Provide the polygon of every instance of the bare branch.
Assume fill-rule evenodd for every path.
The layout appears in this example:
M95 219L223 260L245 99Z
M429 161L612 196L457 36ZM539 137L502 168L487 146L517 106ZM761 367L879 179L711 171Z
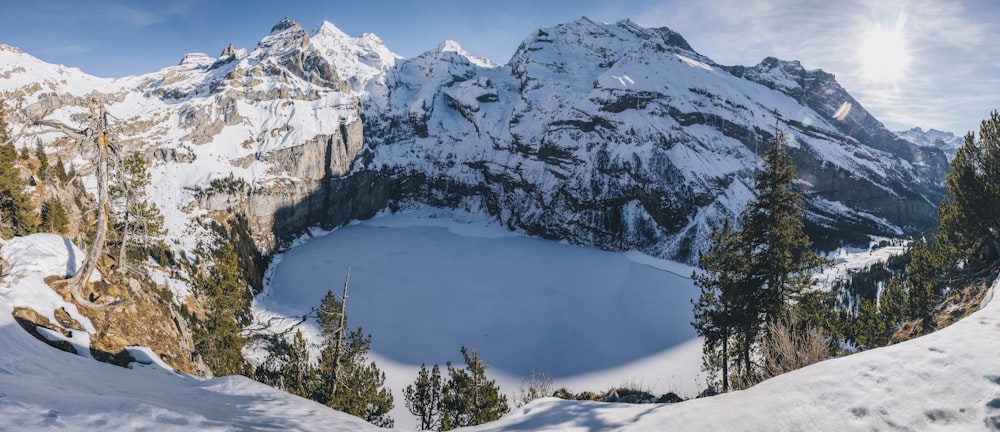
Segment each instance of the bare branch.
M50 127L76 140L87 140L86 129L80 130L70 127L61 122L52 120L40 119L34 121L34 125ZM28 136L38 135L46 133L53 132L52 130L45 130L35 133L29 134Z

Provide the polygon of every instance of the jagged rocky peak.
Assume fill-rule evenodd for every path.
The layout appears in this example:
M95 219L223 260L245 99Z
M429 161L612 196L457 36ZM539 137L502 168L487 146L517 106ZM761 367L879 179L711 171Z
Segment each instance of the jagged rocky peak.
M625 19L618 22L616 26L629 31L644 38L651 39L655 38L661 40L667 47L673 47L692 52L696 52L681 34L674 31L668 27L650 28L643 27L635 23L629 19Z
M288 17L284 17L277 23L272 27L271 32L272 34L286 30L292 28L301 28L298 22L292 20Z
M511 60L511 65L519 75L525 63L548 64L547 68L560 72L571 72L561 66L571 63L586 63L598 65L602 68L609 68L622 58L631 55L649 62L655 62L658 55L671 53L695 60L706 65L716 65L712 60L696 52L681 35L666 27L656 28L645 28L629 20L623 20L613 24L599 22L587 17L583 17L575 21L551 27L539 29L521 43Z
M221 52L220 57L223 58L232 57L237 55L237 51L231 43Z
M272 28L272 32L260 41L253 55L259 62L257 66L271 75L280 77L292 86L297 85L288 80L294 77L315 85L337 90L346 90L346 85L338 75L330 61L311 43L310 34L296 22L285 17Z
M208 55L204 53L186 53L183 57L179 65L192 66L196 66L209 65L215 61Z

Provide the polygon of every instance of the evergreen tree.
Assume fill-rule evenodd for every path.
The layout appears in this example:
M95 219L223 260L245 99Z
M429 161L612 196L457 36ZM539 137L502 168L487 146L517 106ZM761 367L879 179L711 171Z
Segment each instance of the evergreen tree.
M236 374L243 374L246 370L246 364L242 354L242 349L246 342L241 330L251 321L249 288L237 265L237 258L230 244L224 242L213 254L213 264L207 276L199 275L196 279L193 287L195 294L203 303L205 311L204 318L196 328L194 334L196 349L206 363L217 376Z
M994 110L989 118L982 121L978 139L970 131L952 162L952 169L946 178L948 194L939 207L941 218L940 234L957 249L966 255L968 270L976 270L992 265L1000 256L1000 212L996 211L1000 203L1000 114Z
M315 377L314 369L310 362L308 347L302 334L301 330L297 330L292 341L288 346L288 351L287 360L284 364L282 374L285 379L286 391L293 394L304 397L308 397L313 386L313 382Z
M394 425L394 420L389 414L394 405L393 397L390 390L385 385L385 374L378 368L374 362L349 362L342 375L340 385L331 406L336 409L359 417L376 426L390 428Z
M365 334L360 327L346 334L341 334L346 328L347 317L342 314L343 302L337 299L332 290L328 290L321 303L317 313L317 318L323 339L321 347L318 375L319 381L312 395L312 399L338 410L361 418L375 425L383 427L391 427L394 422L389 413L394 405L393 396L385 386L385 375L374 362L369 362L367 357L371 344L371 336Z
M275 337L267 348L268 353L263 362L254 369L254 379L258 381L299 396L310 398L318 384L318 371L311 361L307 342L299 329L298 329L290 342L281 337Z
M906 319L908 314L906 296L902 282L899 278L894 277L889 280L879 298L878 304L880 313L885 323L887 334L887 341L891 339L892 335Z
M713 226L710 238L711 243L708 252L699 253L699 266L702 272L695 272L693 279L702 292L697 301L692 300L694 307L694 320L692 324L699 336L703 337L703 368L713 377L717 376L716 372L721 372L720 381L723 393L729 390L730 341L737 332L736 326L749 321L749 317L745 316L749 302L745 297L748 293L746 257L736 234L731 228L728 220L724 220L721 230Z
M461 427L477 425L497 420L509 411L509 406L505 395L501 394L494 380L487 380L485 373L488 366L480 361L478 354L474 349L470 355L467 349L463 346L461 350L465 363L465 369L454 368L449 362L447 366L449 378L444 387L442 402L443 412L442 426L444 430Z
M48 176L49 165L47 155L41 141L36 141L35 156L39 160L38 177L39 179L46 180Z
M443 389L444 383L442 379L439 366L435 364L429 372L426 365L422 364L416 381L404 389L405 404L409 411L420 419L420 430L442 430L442 415Z
M146 187L150 184L151 176L147 170L145 161L139 152L134 152L122 162L122 169L118 170L109 191L114 208L113 214L119 240L118 251L119 269L124 269L124 263L129 256L133 256L136 261L144 260L150 251L158 244L164 233L162 216L157 206L146 199Z
M41 222L39 228L40 231L60 234L66 234L68 228L69 220L67 213L61 202L55 197L44 202L41 209Z
M20 172L15 164L17 160L17 153L12 142L6 120L6 112L1 99L0 101L0 235L7 238L13 235L22 236L32 233L35 227L34 210L29 198L24 190L28 183L21 177Z
M855 322L855 339L857 343L867 349L875 348L886 345L888 341L886 326L885 321L879 312L876 302L867 298L861 298L857 316Z
M757 196L740 215L742 230L733 230L725 220L721 229L714 227L710 239L712 243L707 252L698 256L701 272L694 275L695 284L701 288L701 296L694 303L694 326L699 335L705 338L703 363L712 376L721 369L723 391L728 390L730 381L748 385L760 379L753 361L761 331L766 331L765 325L785 315L792 300L797 299L813 282L812 273L826 262L810 248L811 243L804 231L805 210L799 194L793 189L797 172L788 159L784 144L786 137L776 126L772 145L763 155L766 165L756 178L754 186ZM731 364L736 370L735 375L730 369Z
M55 174L62 184L66 184L69 181L70 177L65 167L65 165L61 157L59 157L55 166Z
M944 286L943 278L950 267L948 254L941 251L945 246L940 239L943 234L939 233L938 237L928 245L921 241L917 241L910 252L911 260L907 267L907 302L908 316L913 319L922 319L928 322Z

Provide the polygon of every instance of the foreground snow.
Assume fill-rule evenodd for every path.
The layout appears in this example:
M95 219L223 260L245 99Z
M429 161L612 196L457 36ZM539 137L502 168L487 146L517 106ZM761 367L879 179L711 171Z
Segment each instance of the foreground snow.
M476 431L543 430L547 431L660 430L1000 430L1000 301L994 300L995 283L981 310L939 332L903 343L825 362L769 380L745 391L671 405L626 405L544 399L517 410L497 422L470 429ZM134 364L130 370L65 353L38 342L19 327L10 314L14 306L30 305L40 309L57 304L37 281L43 276L63 274L75 264L68 251L75 251L57 236L38 235L8 241L0 251L7 261L0 287L0 430L312 430L359 431L378 430L360 420L236 376L204 381L176 374L154 365Z
M994 283L981 310L938 332L896 345L827 361L771 379L747 390L673 405L630 406L545 399L529 405L492 424L476 429L482 431L530 430L571 431L614 430L643 431L679 430L798 430L807 431L879 430L1000 430L1000 301L993 299L999 283Z
M39 342L22 329L10 314L15 306L29 306L52 319L51 310L63 306L91 332L92 326L73 306L65 303L42 281L45 276L65 274L74 271L83 254L67 241L55 235L37 234L27 237L8 240L0 252L6 262L0 287L0 430L58 430L63 431L104 430L336 430L340 431L377 430L359 419L237 376L204 381L163 369L145 348L137 348L133 355L150 365L135 363L127 369L66 353ZM85 353L89 339L84 332L75 332L71 342Z

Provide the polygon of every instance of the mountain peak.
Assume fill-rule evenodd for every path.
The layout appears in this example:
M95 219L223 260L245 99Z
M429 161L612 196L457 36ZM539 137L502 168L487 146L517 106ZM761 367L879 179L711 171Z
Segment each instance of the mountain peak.
M234 56L238 53L237 52L231 42L222 52L219 56L224 58Z
M324 35L333 37L338 39L343 38L349 38L350 36L328 21L324 21L311 33L314 35Z
M441 42L435 49L430 51L436 56L440 56L440 54L448 52L454 53L466 59L473 64L482 67L490 68L498 66L493 61L487 58L473 55L466 50L456 41L448 39Z
M271 30L271 34L278 32L286 30L290 28L295 28L300 27L299 23L293 20L286 16L273 26Z
M16 47L4 44L0 44L0 51L7 51L12 52L16 54L21 54L24 52L23 51Z
M466 52L457 41L452 40L448 39L441 42L437 47L437 51L442 52L454 52L462 54L466 53Z

